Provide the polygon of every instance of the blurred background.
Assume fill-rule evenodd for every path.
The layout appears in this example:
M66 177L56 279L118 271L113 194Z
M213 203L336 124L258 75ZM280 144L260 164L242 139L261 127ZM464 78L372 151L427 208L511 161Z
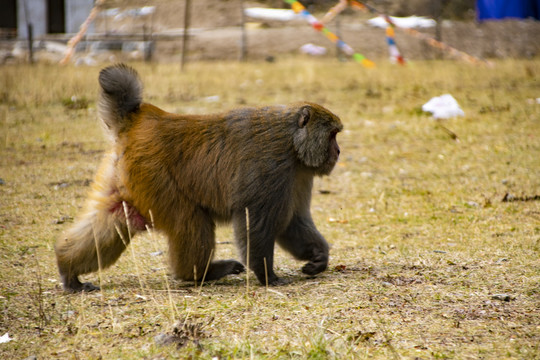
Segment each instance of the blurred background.
M300 16L277 17L275 12L260 16L251 9L277 9L293 12L285 1L200 0L194 1L176 0L3 0L0 15L0 63L18 62L30 60L56 62L64 57L67 42L75 35L92 12L93 18L77 43L73 61L88 64L111 60L140 60L167 62L180 61L184 53L184 61L232 59L266 59L272 61L286 54L302 52L302 45L311 44L321 48L322 56L340 55L334 44L316 31ZM375 59L387 56L388 52L384 29L370 24L370 20L382 14L400 17L411 17L434 20L429 24L409 24L412 28L425 35L479 58L529 58L537 56L540 48L539 0L476 0L370 0L366 11L359 11L357 7L348 6L325 25L349 45L369 58ZM426 41L402 31L398 28L395 39L403 56L408 59L441 59L452 55L429 45ZM316 18L321 19L340 1L336 0L310 0L301 2Z

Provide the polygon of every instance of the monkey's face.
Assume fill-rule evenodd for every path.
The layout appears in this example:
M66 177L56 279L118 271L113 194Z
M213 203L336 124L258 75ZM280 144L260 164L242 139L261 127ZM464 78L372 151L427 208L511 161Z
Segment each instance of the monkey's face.
M340 149L336 138L338 130L331 132L329 137L328 146L327 159L322 165L319 169L322 175L328 175L333 169L339 158L340 153Z
M298 114L297 129L294 135L294 143L299 159L303 164L312 169L316 175L328 175L333 169L339 158L340 150L337 140L337 134L342 130L343 126L339 118L328 110L318 105L309 103L301 107Z

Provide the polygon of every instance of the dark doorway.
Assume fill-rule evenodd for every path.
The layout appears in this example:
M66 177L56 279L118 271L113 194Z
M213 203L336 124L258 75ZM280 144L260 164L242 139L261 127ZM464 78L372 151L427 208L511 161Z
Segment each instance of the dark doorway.
M65 33L65 7L64 0L48 0L47 3L48 28L47 31L49 33Z
M0 39L4 39L15 38L17 35L17 0L2 0L2 4L0 14Z

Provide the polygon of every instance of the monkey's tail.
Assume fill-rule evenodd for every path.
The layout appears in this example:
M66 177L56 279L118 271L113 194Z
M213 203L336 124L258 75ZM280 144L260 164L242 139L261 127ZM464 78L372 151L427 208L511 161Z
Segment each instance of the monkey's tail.
M142 91L143 87L137 72L132 68L124 64L118 64L104 68L99 75L99 83L101 87L101 93L98 107L99 111L99 115L107 130L115 139L122 132L127 130L130 126L133 118L131 114L138 111L142 101Z

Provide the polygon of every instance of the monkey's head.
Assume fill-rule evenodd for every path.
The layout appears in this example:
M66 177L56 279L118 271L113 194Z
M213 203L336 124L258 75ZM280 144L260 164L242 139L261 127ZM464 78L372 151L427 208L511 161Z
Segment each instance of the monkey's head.
M328 175L333 169L338 160L340 152L336 137L337 133L341 131L343 126L339 118L328 110L319 105L311 103L304 103L300 105L297 115L297 125L294 135L294 146L299 160L306 166L312 169L316 175Z

